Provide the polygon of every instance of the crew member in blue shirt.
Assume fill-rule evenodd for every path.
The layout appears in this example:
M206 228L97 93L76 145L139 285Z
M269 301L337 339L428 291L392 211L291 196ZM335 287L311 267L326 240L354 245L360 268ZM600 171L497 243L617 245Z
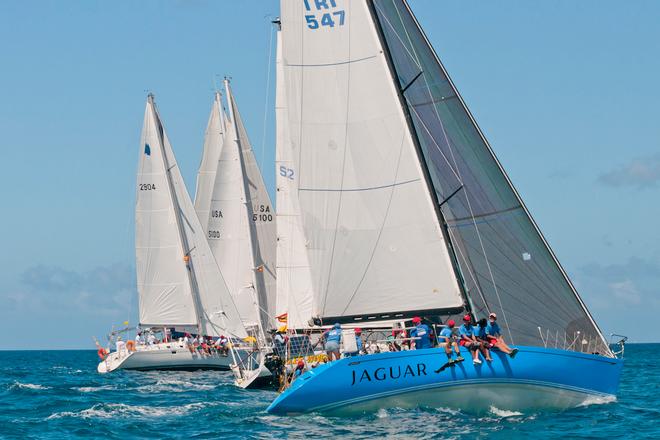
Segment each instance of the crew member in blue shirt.
M340 345L342 333L341 329L341 325L339 323L335 323L332 329L330 329L324 333L323 337L325 340L325 348L329 361L337 360L340 359Z
M453 332L455 325L455 321L451 319L447 321L446 326L439 333L439 338L438 338L440 345L445 348L445 352L450 362L453 362L452 357L452 347L457 355L455 361L459 362L464 360L460 353L458 345L455 340L455 336Z
M473 327L471 323L471 316L467 313L463 318L463 324L459 328L460 341L459 342L460 345L465 347L472 352L473 360L473 364L481 364L481 360L479 358L479 349L481 345L476 339L474 335L474 331Z
M414 338L415 344L415 349L424 349L432 347L430 337L431 330L427 325L422 323L420 317L414 317L412 320L413 324L415 327L411 329L410 334L411 337Z
M492 345L488 339L486 330L487 322L486 318L482 318L474 327L474 335L477 341L481 343L480 350L488 363L492 361L490 351Z
M496 321L498 316L494 313L490 313L489 317L489 321L486 327L486 336L491 344L496 348L507 354L513 359L519 350L516 348L511 349L505 342L503 337L499 326Z

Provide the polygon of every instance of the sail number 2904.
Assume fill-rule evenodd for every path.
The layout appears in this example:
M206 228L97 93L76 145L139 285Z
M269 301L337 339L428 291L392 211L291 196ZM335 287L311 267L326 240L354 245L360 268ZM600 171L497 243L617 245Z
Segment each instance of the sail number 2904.
M319 11L319 14L309 14L305 15L305 18L308 28L313 30L323 27L332 27L344 25L345 19L345 10L337 10L336 0L303 0L306 11L310 12L315 11Z
M144 184L140 183L142 184L139 184L139 190L141 191L156 190L156 185L151 183Z

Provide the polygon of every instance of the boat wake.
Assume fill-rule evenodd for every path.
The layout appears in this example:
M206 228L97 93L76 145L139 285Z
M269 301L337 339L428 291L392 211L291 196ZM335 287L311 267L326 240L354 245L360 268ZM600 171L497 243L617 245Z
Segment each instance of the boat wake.
M129 417L152 418L166 416L172 416L189 415L194 412L207 408L213 404L205 403L193 403L181 406L163 407L139 406L135 406L117 403L105 403L101 404L97 404L89 408L79 411L65 411L52 414L45 419L50 420L65 418L76 418L87 419L98 418L102 419L113 418L125 418Z

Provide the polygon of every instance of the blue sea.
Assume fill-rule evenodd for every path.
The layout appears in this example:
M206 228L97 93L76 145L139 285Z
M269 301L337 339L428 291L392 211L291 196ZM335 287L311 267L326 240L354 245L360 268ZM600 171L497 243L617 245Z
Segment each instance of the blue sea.
M326 438L330 437L363 438L532 438L660 438L660 344L632 344L626 347L625 363L618 400L614 401L599 401L563 412L513 413L492 408L491 413L480 417L445 408L391 409L361 416L338 418L316 414L294 417L271 416L264 411L276 395L273 391L241 390L233 387L229 372L134 372L122 371L100 376L96 371L97 358L95 351L0 351L0 437L25 439L92 438L118 439L233 438Z

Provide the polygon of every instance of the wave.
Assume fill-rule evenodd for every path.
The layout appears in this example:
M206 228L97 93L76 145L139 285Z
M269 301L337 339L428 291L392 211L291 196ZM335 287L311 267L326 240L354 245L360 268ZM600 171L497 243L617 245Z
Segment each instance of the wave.
M521 416L523 415L523 413L515 411L511 411L500 409L494 406L490 406L489 411L494 415L498 417L502 417L504 418L508 417Z
M188 415L192 413L216 405L207 403L193 403L181 406L162 407L136 406L118 403L102 403L80 411L68 411L53 413L45 419L50 420L64 418L79 418L84 419L99 418L103 419L110 418L134 417L147 418L169 416L173 416Z
M13 384L9 386L9 389L19 389L40 390L44 390L51 389L51 387L46 386L38 384L24 383L18 382L14 382Z
M193 390L202 391L214 390L219 385L213 384L197 383L172 377L158 379L155 384L146 385L136 388L137 391L141 393L179 392L185 392Z
M583 402L576 406L583 407L594 405L599 405L612 403L617 401L616 396L609 395L607 396L590 396L586 398Z
M104 386L90 387L73 387L72 389L80 392L87 393L109 390L116 390L117 388L111 385L102 385Z

